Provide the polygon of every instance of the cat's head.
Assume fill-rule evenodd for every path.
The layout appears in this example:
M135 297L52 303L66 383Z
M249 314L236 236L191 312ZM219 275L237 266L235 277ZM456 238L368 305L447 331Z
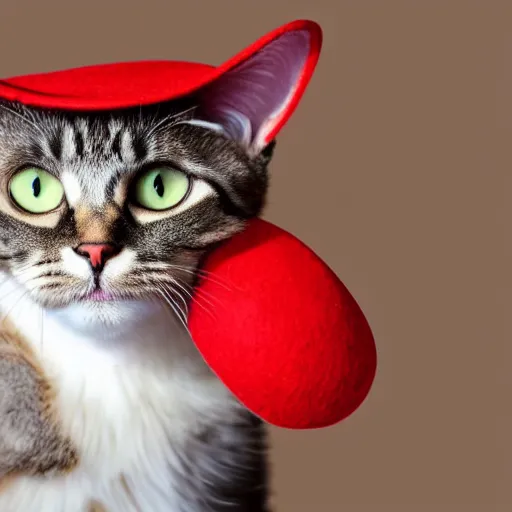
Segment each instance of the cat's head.
M296 32L281 37L207 88L192 96L164 104L119 111L86 113L36 109L9 102L0 102L0 267L38 304L87 323L121 323L156 297L182 311L189 298L198 263L206 251L244 228L246 220L259 214L264 204L267 187L267 168L274 144L265 143L270 124L288 104L308 54L307 35Z

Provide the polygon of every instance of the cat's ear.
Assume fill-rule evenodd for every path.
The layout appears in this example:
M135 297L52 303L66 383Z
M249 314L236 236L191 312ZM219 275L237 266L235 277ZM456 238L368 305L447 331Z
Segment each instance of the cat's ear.
M265 45L242 62L222 75L199 93L199 115L202 120L220 126L226 135L243 145L250 155L257 155L272 142L274 137L296 107L312 74L318 57L319 35L303 28L287 32Z

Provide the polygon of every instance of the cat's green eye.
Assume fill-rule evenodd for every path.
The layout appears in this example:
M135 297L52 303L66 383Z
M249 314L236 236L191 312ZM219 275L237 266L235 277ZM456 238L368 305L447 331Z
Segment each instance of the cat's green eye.
M187 196L190 186L190 181L187 175L182 172L169 167L159 167L147 171L143 173L136 179L134 190L134 199L136 203L146 209L159 211L169 209L177 205Z
M62 185L59 180L46 171L36 168L27 168L15 174L11 179L9 185L9 193L14 203L20 208L30 213L37 214L46 213L58 207L62 201L64 196L64 190Z

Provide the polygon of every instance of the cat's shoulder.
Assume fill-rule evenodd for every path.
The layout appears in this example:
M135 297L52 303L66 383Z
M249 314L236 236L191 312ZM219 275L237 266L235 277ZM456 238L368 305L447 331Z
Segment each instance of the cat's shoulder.
M54 404L55 391L45 375L35 355L20 334L5 319L0 326L0 477L12 479L17 475L43 475L69 472L78 464L78 456L76 450L69 438L61 431L58 416Z

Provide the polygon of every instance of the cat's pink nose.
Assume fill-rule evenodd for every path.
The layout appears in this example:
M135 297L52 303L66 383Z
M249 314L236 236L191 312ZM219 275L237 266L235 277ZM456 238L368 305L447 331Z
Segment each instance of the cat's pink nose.
M78 254L87 258L88 258L93 269L98 270L102 269L107 260L119 253L119 249L115 245L108 243L100 243L90 244L86 243L78 246L75 250Z

